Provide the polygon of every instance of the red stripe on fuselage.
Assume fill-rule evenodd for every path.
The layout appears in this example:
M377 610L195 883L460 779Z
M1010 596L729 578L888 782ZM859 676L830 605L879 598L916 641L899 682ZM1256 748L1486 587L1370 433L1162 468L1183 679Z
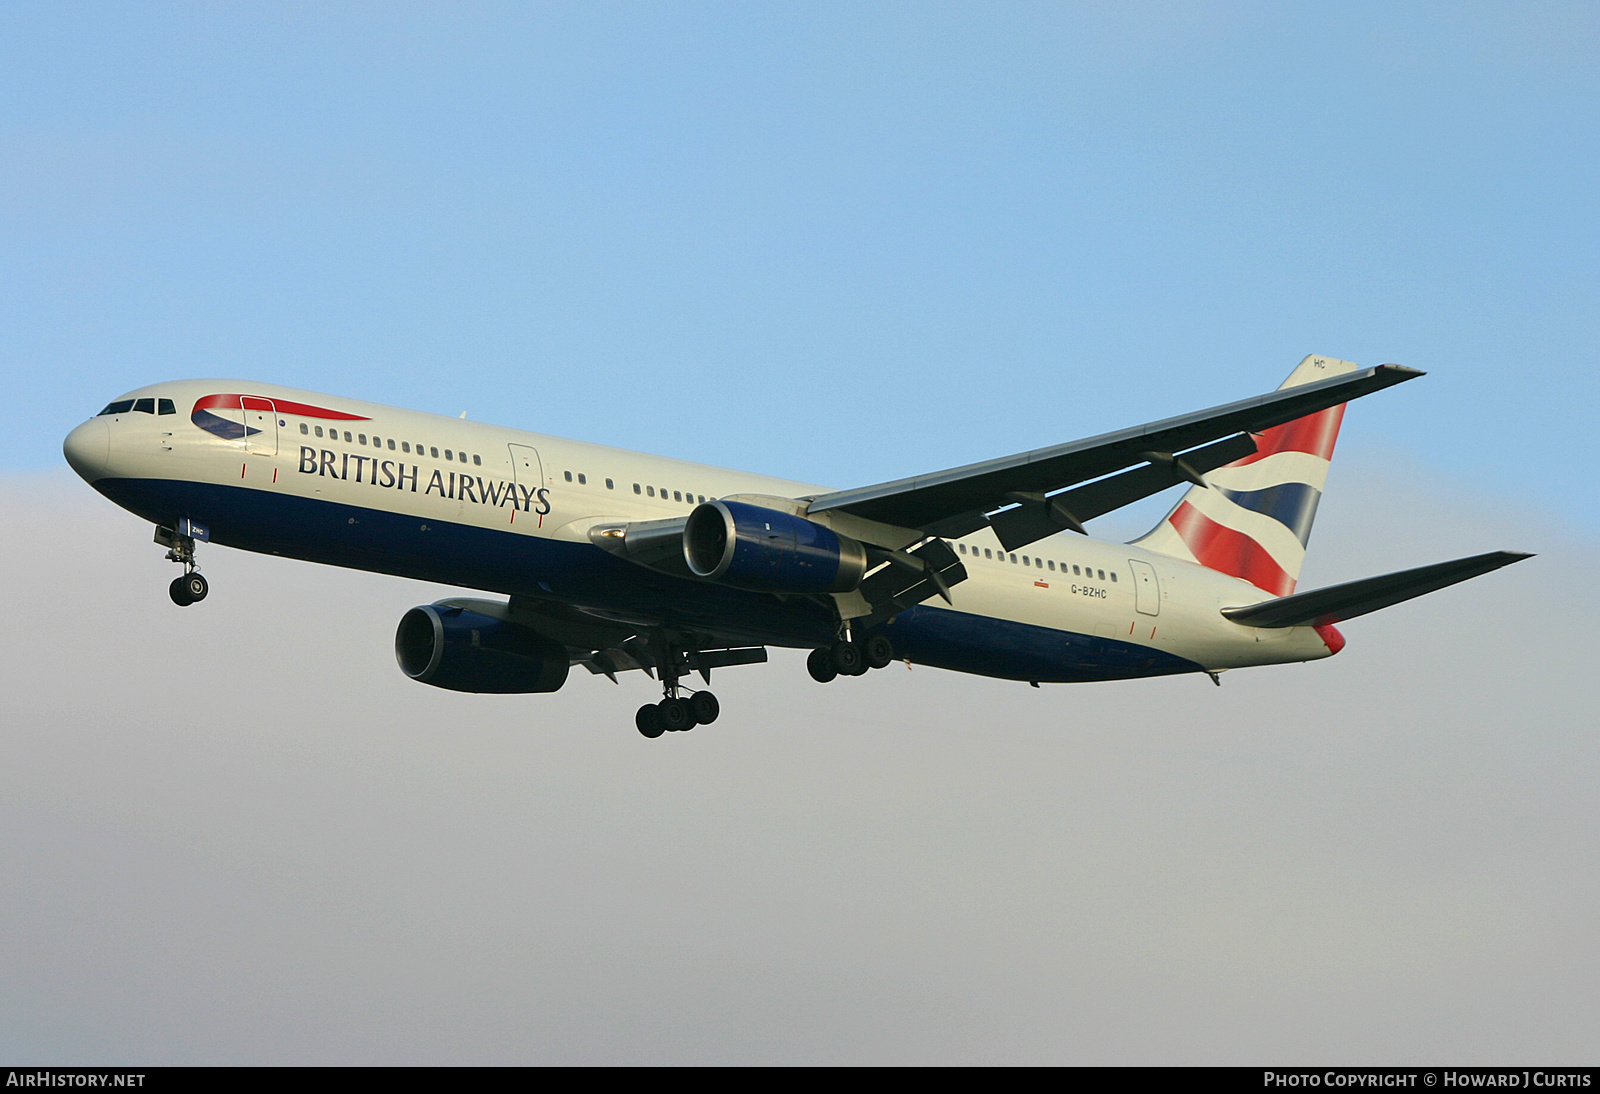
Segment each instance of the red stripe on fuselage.
M1346 404L1341 404L1266 430L1257 439L1257 453L1234 462L1233 467L1252 463L1279 452L1290 451L1304 452L1331 460Z
M243 405L242 400L249 399L253 402L266 402L272 404L278 412L299 416L338 420L371 420L367 417L286 400L236 394L216 394L203 397L194 404L193 410L217 408L240 409Z
M1189 503L1184 501L1172 514L1169 521L1200 564L1210 569L1243 579L1276 596L1286 596L1294 590L1295 582L1255 539L1212 520Z

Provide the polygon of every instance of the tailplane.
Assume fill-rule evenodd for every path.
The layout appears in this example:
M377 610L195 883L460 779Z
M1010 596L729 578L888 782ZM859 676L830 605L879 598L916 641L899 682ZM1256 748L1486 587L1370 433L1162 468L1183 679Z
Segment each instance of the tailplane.
M1363 615L1461 582L1533 556L1523 552L1498 551L1351 582L1250 605L1222 609L1222 614L1233 621L1250 626L1266 628L1305 626L1323 627Z
M1269 429L1257 437L1257 452L1205 474L1208 487L1192 486L1163 522L1133 544L1238 577L1279 598L1291 594L1295 587L1345 408L1341 404ZM1281 386L1280 390L1360 370L1359 364L1313 354L1303 359Z

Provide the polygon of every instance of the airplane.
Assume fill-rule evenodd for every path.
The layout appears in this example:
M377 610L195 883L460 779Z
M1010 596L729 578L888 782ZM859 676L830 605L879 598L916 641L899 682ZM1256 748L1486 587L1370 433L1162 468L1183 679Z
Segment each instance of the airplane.
M903 662L1033 684L1200 674L1329 657L1346 644L1336 624L1531 557L1504 550L1303 592L1295 586L1347 402L1424 374L1395 364L1370 367L1312 354L1273 392L1133 428L907 479L839 490L251 381L193 380L156 384L121 395L64 439L68 464L106 498L155 525L154 539L183 570L168 589L173 603L189 607L209 594L196 557L203 542L490 592L506 599L451 598L405 611L395 634L396 661L411 680L464 693L550 693L564 686L574 665L609 679L636 669L658 681L664 698L638 708L634 726L649 739L715 722L721 709L714 693L685 686L691 674L766 661L768 646L808 649L807 671L822 683ZM1187 485L1175 508L1147 534L1124 545L1089 537L1085 522L1150 495Z

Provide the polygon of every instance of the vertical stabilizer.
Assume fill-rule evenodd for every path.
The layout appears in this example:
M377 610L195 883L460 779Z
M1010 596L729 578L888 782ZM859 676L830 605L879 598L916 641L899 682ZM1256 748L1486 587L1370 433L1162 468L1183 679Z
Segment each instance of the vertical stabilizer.
M1171 514L1134 544L1244 579L1276 597L1294 592L1345 408L1343 403L1268 430L1257 437L1258 452L1205 475L1210 487L1190 487ZM1306 357L1280 386L1280 390L1356 371L1362 366L1333 358L1313 355Z

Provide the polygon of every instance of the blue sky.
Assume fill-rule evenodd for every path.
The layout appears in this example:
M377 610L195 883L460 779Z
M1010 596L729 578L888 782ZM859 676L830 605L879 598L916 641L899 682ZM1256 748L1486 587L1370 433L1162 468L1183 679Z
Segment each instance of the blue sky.
M0 344L11 427L0 433L0 468L58 468L60 436L116 393L157 379L209 375L259 378L845 486L964 462L1151 419L1272 388L1307 351L1424 368L1430 378L1367 401L1347 422L1346 443L1378 445L1488 492L1541 502L1592 531L1586 449L1598 387L1586 353L1596 340L1596 11L1583 5L869 5L11 5L0 14Z

